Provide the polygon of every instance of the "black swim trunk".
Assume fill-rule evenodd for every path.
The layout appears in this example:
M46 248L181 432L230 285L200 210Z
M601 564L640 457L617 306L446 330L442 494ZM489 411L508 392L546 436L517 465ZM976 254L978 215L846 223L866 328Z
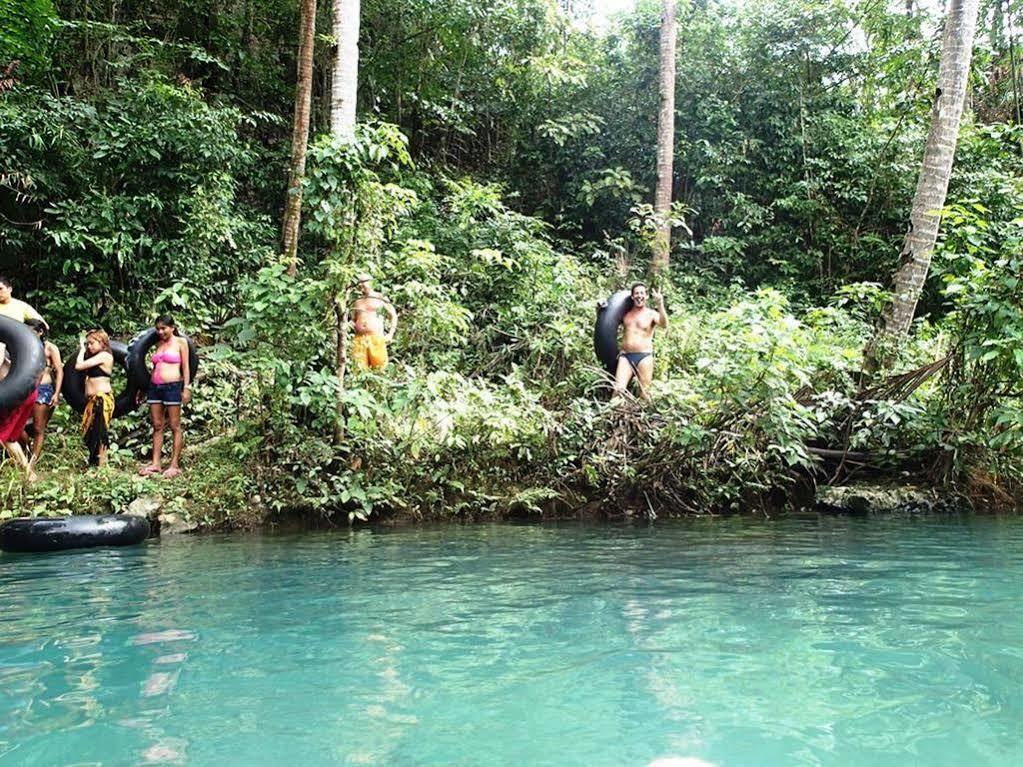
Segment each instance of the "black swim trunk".
M626 358L632 368L638 373L638 365L647 357L651 357L653 352L623 352L618 356Z

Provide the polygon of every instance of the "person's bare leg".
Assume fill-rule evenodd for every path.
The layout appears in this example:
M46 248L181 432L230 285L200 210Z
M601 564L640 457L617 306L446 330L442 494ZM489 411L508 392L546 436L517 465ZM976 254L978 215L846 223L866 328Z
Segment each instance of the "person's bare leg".
M107 461L107 446L104 445L99 447L98 454L98 467L101 468L105 466Z
M650 390L652 382L654 367L653 356L649 355L637 364L637 376L641 397L646 400L650 400Z
M154 403L150 405L150 412L153 429L153 446L151 460L150 464L139 471L144 475L159 472L161 467L162 459L163 434L164 426L164 414L165 410L162 403Z
M33 422L35 433L30 461L30 465L34 466L40 457L44 441L45 433L48 424L52 414L52 408L48 405L38 403L34 406L33 415Z
M180 457L183 446L183 434L180 422L181 414L181 406L166 407L167 418L168 424L172 433L172 453L170 467L164 472L164 476L169 477L177 476L181 471L179 465Z
M20 444L16 441L4 443L4 447L21 470L25 472L28 482L34 482L37 480L37 476L30 465L25 453Z
M626 357L620 356L617 362L614 384L614 396L619 396L625 393L634 374L633 368Z

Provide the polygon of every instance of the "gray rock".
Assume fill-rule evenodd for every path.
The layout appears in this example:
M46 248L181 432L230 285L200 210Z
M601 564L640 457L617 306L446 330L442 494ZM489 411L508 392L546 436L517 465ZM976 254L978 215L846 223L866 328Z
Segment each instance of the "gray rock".
M129 516L143 517L152 520L156 518L160 511L164 503L163 499L158 497L142 496L132 501L123 513Z
M158 516L160 535L168 535L181 534L191 532L197 529L199 525L195 522L187 520L181 515L173 512L163 513Z
M909 486L854 485L841 487L821 487L817 489L816 504L819 510L831 513L862 514L905 512L923 512L936 510L944 505L945 501L934 489Z

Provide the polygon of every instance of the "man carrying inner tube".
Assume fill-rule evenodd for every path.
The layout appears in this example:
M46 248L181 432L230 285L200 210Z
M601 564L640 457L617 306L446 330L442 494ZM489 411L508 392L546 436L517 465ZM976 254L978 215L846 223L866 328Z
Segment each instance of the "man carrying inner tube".
M0 275L0 315L23 323L32 320L40 320L49 329L48 325L34 308L28 304L12 297L13 287L12 281L6 275ZM6 348L0 342L0 362L4 359Z
M4 316L19 322L26 322L30 320L39 320L49 329L48 325L38 312L28 304L12 297L13 284L6 276L0 275L0 316Z
M614 383L615 396L623 394L634 375L638 379L641 398L649 399L649 389L652 382L653 370L653 335L656 327L667 328L668 320L662 295L656 291L650 291L650 297L654 302L656 310L647 307L648 292L646 284L636 282L630 290L633 306L624 315L621 322L623 330Z
M371 277L367 274L360 274L357 279L357 286L362 296L353 303L355 335L352 350L352 357L355 365L361 369L382 370L388 363L387 344L393 339L397 324L397 313L392 304L380 294L372 290ZM389 317L389 330L385 335L383 319L378 313L382 308Z

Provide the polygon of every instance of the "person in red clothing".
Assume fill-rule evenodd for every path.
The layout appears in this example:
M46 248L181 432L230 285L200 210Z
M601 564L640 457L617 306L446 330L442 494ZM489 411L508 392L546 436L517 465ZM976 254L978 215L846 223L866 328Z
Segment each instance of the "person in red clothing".
M11 408L0 408L0 442L18 466L25 474L28 481L32 482L36 481L37 477L21 445L18 441L32 415L37 398L37 389L34 390L19 404Z

